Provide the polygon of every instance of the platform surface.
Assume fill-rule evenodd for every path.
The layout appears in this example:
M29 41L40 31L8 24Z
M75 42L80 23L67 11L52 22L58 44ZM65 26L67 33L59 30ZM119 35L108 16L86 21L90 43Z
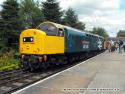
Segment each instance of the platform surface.
M120 53L115 52L111 53L105 52L104 53L97 56L89 60L78 65L55 76L39 83L28 88L15 93L14 94L18 93L19 94L125 94L125 53L120 54Z

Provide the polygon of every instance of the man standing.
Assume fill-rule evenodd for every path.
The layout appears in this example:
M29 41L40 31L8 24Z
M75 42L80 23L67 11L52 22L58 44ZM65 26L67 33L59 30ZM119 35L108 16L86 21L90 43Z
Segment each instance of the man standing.
M110 47L111 52L114 52L115 51L114 46L114 42L115 41L111 40L110 41L111 49Z
M119 53L122 53L123 41L120 40L119 43Z
M107 47L109 52L111 52L111 42L110 41L106 42L108 43Z
M124 53L125 51L125 40L123 43Z

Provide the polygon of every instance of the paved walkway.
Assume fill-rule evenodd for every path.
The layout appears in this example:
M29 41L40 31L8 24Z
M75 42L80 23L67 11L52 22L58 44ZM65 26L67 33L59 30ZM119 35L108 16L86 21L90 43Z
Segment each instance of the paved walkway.
M114 53L110 53L106 52L102 54L91 59L84 63L84 62L72 68L57 75L51 78L44 81L42 81L36 85L32 86L31 87L20 91L18 94L125 94L125 53L120 54L115 52Z

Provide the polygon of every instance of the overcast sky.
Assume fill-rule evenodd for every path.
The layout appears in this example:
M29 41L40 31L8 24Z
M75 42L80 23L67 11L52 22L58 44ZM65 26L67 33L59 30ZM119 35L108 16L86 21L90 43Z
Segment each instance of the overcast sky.
M86 28L87 30L91 30L93 27L94 26L104 27L107 31L108 34L112 37L116 36L117 33L120 29L125 30L125 0L57 0L60 1L60 7L61 5L62 9L66 9L70 7L71 7L75 10L78 15L79 19L86 24ZM4 0L0 0L0 3L1 5L3 1L6 1ZM46 1L44 0L38 0L41 1Z

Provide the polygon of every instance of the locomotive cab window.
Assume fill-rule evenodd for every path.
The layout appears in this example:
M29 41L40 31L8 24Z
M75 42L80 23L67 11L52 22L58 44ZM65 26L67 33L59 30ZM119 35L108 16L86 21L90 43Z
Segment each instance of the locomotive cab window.
M63 29L59 28L58 31L58 36L64 36L64 32Z
M33 42L34 40L34 38L32 37L23 37L23 42Z
M36 28L42 30L43 31L48 35L56 36L58 33L57 29L53 24L49 23L43 23L41 24Z

